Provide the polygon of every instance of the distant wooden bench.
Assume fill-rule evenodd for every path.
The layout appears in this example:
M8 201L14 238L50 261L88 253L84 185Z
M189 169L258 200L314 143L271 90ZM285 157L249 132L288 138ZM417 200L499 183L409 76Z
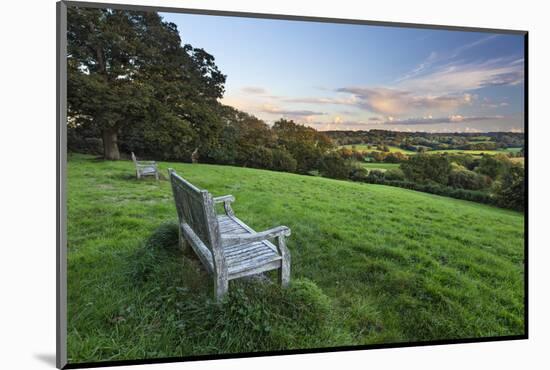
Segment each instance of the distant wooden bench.
M189 243L209 273L213 275L215 296L218 301L227 293L229 280L235 279L277 269L279 282L284 286L288 285L290 278L290 254L286 246L285 237L290 236L290 229L285 226L280 226L261 232L256 232L235 216L230 204L236 199L231 195L213 197L207 190L201 190L178 175L173 170L169 169L171 183L180 226L180 245L183 249L185 241ZM224 203L225 215L216 214L215 205L219 203ZM268 241L277 237L277 246Z
M136 168L136 173L137 179L146 176L154 176L158 181L159 177L158 166L156 162L152 161L138 161L134 153L131 151L131 156Z

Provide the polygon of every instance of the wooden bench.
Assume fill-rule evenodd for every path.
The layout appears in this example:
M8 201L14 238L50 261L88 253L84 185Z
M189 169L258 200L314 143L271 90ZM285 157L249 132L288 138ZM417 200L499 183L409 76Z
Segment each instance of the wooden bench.
M284 286L288 285L290 278L290 254L286 246L285 237L290 236L290 229L285 226L280 226L261 232L256 232L235 216L230 204L236 199L231 195L213 197L208 191L200 189L176 174L174 170L169 169L170 177L179 223L180 247L185 249L185 240L190 245L214 280L214 294L218 301L227 293L229 280L235 279L277 269L279 282ZM223 203L225 214L219 216L214 208L217 203ZM269 240L277 238L277 245L272 244Z
M156 180L160 179L159 178L158 166L156 162L152 161L138 161L134 153L131 151L131 156L136 168L136 174L138 179L145 176L155 176Z

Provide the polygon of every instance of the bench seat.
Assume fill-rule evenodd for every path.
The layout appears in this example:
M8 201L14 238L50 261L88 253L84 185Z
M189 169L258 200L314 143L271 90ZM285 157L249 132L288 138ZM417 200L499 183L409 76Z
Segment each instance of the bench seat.
M224 254L228 270L228 279L233 279L248 275L254 270L254 274L280 267L281 261L281 257L277 251L277 247L268 240L264 241L240 244L224 247ZM217 217L221 234L254 234L254 231L235 216L221 215Z

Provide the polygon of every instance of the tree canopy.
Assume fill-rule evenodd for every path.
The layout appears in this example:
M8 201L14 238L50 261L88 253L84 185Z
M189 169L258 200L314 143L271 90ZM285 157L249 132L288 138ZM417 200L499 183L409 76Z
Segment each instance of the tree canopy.
M213 138L212 132L221 130L221 123L217 120L218 98L223 97L225 77L214 63L214 57L203 50L182 43L175 24L164 22L158 13L108 9L90 9L68 7L68 103L70 123L74 128L90 131L103 138L104 155L106 159L119 159L118 135L140 139L135 142L146 152L151 146L166 148L165 157L174 157L195 147L208 146L212 144L199 138Z

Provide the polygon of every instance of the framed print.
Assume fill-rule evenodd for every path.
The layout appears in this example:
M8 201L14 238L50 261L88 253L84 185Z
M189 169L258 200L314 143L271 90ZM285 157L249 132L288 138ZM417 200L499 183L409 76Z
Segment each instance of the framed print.
M528 164L527 65L528 33L516 30L475 28L82 2L58 2L57 98L58 126L58 300L57 367L68 368L164 362L521 339L527 339L527 178Z

